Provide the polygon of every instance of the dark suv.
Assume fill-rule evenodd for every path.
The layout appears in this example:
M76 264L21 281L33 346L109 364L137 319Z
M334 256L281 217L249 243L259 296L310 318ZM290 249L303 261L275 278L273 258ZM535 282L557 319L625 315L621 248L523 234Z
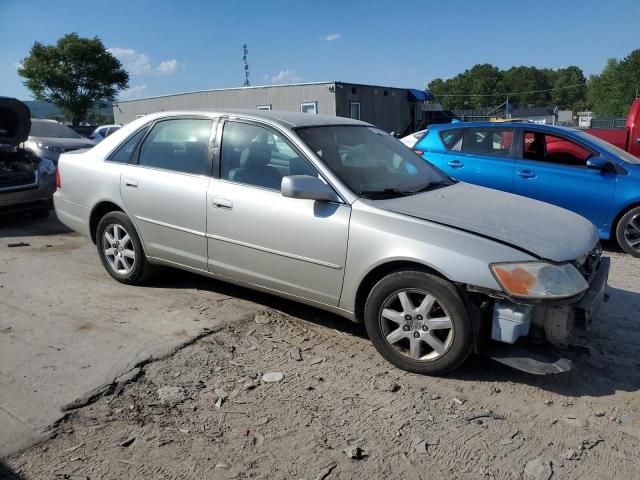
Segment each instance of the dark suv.
M24 103L12 98L0 97L0 214L16 211L30 211L34 216L45 217L49 215L49 211L52 207L52 196L56 188L55 183L56 166L51 160L37 157L32 153L22 148L22 143L28 138L31 127L30 110Z

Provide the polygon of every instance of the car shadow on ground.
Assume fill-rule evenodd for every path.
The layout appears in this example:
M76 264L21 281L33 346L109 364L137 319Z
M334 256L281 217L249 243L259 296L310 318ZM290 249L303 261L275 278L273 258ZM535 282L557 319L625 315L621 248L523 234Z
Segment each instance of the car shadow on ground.
M326 327L363 338L368 338L363 325L352 322L338 315L270 294L235 285L181 270L163 267L159 269L156 275L145 284L146 287L165 288L197 289L247 301L280 311L288 315Z
M0 479L5 480L19 480L23 479L23 477L15 472L0 460Z
M0 216L0 238L10 238L34 236L60 235L63 234L75 234L58 220L54 212L50 210L50 214L48 218L36 218L27 213L17 214L9 214Z
M573 362L573 370L567 373L542 376L528 374L500 364L483 355L474 355L457 370L447 377L464 382L515 382L534 386L547 391L573 397L613 395L617 390L634 392L640 390L640 364L633 353L640 344L640 330L633 329L624 313L640 310L640 294L610 287L611 301L603 308L604 320L609 322L608 328L625 332L618 336L603 335L596 330L594 342L589 342L592 350L591 355L581 352L569 352L568 356ZM182 271L167 268L160 271L146 286L164 288L198 289L248 301L278 310L288 315L328 328L366 339L368 339L364 325L351 322L337 315L272 295L256 291ZM620 349L621 342L627 347Z

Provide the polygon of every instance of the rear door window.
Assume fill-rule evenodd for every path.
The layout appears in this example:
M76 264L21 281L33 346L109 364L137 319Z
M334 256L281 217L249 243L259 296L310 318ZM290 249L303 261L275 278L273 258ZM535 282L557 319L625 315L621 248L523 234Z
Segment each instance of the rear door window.
M141 147L138 161L139 165L192 174L205 174L207 170L208 158L208 149L213 121L208 119L172 119L159 122L154 126L145 139Z
M510 156L513 142L513 129L495 128L470 128L464 134L459 148L461 152L479 155L497 156L506 157Z

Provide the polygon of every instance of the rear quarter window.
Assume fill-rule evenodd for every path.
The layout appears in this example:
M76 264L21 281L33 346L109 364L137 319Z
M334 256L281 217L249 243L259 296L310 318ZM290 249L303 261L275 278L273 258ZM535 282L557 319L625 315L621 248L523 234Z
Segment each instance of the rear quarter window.
M465 129L459 128L461 129L451 129L443 130L439 132L439 136L446 149L449 150L455 145L464 133Z

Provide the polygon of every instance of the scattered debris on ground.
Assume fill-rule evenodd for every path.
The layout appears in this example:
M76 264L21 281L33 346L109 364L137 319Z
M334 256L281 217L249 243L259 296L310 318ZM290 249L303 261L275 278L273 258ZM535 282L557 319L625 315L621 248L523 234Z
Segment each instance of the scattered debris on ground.
M362 332L353 328L338 333L325 325L291 317L274 310L265 310L200 339L169 357L146 364L120 377L124 380L93 403L72 411L54 429L49 440L7 460L10 467L26 478L221 478L250 479L444 478L473 479L477 478L542 480L569 478L632 478L640 469L637 391L640 381L636 374L628 383L611 383L609 364L594 357L578 362L576 374L552 377L533 377L477 357L452 378L431 378L402 372L384 362ZM565 395L569 388L582 390L579 394Z

